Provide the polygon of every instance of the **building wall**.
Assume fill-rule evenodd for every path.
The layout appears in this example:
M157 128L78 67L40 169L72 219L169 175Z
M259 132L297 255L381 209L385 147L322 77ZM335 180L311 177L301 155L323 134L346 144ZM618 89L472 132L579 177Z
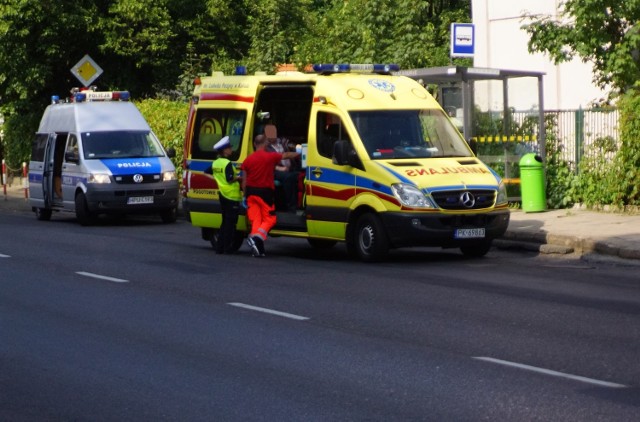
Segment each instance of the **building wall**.
M580 59L554 66L549 57L540 53L530 54L527 47L528 34L520 27L528 22L522 18L527 14L537 14L557 17L560 0L472 0L472 17L475 28L475 43L474 66L481 67L540 72L544 72L544 110L557 110L587 108L594 102L606 97L607 93L594 86L591 65L582 63ZM538 109L537 82L534 78L522 78L509 81L509 106L521 111ZM503 106L502 84L498 83L484 83L476 84L476 102L482 110L501 110Z

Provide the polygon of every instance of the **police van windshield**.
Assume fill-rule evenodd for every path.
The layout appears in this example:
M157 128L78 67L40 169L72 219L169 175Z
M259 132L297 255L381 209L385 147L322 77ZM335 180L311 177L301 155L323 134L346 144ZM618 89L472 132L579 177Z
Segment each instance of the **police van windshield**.
M85 159L124 158L157 157L164 156L164 151L161 145L155 136L150 131L109 131L107 132L83 132L81 135L83 148L83 152Z
M468 157L473 156L471 150L445 114L440 110L384 110L382 111L355 111L350 114L371 159L390 159L444 157Z

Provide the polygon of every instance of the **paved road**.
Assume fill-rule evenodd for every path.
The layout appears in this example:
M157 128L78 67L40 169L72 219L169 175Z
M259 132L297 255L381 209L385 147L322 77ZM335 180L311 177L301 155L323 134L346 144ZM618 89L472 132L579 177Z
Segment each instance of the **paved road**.
M640 291L636 274L624 267L595 265L567 259L544 259L527 254L492 251L485 260L465 260L457 251L417 250L395 251L393 260L378 266L349 260L341 247L320 256L298 239L270 239L268 259L253 259L247 254L217 257L195 229L183 222L166 226L153 219L106 221L95 227L79 227L71 217L38 223L31 214L3 214L0 219L0 420L333 420L633 420L640 406Z

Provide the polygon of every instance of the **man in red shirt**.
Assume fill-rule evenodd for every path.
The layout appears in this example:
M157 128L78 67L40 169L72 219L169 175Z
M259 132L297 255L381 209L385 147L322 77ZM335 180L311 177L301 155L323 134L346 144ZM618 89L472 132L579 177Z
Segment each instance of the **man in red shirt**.
M265 256L264 243L269 232L276 222L274 195L275 191L274 178L275 169L281 160L295 158L300 154L296 152L286 152L282 153L265 151L268 144L266 136L261 134L256 136L254 141L255 151L246 158L242 164L243 177L242 183L247 205L247 217L251 223L251 231L247 240L254 257L260 257Z

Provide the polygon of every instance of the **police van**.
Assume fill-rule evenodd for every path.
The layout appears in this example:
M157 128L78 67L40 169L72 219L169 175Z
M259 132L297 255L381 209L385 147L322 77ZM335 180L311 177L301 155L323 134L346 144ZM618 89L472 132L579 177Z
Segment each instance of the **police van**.
M254 75L240 74L226 76L220 73L202 78L195 88L191 101L185 141L183 184L183 207L192 224L202 229L202 237L215 245L221 218L217 183L206 172L215 156L213 145L224 136L229 136L233 150L232 160L238 166L254 149L252 140L268 126L276 126L278 134L303 150L299 169L299 203L296 211L277 205L277 222L270 235L304 238L314 247L327 248L344 241L350 254L368 262L382 260L391 248L423 246L460 249L465 256L482 257L489 251L493 240L505 232L510 221L505 187L500 177L477 158L442 108L423 86L409 78L393 74L399 67L392 65L320 64L308 72L286 71L270 75L258 73ZM238 248L250 225L242 215L238 223Z
M81 91L74 89L70 100L62 101L56 96L52 97L52 103L45 110L32 145L32 154L29 166L29 182L30 204L39 220L50 220L53 211L66 211L75 212L78 222L83 225L91 224L99 214L115 214L152 213L159 214L164 223L175 222L179 200L179 189L175 168L170 159L176 151L167 153L135 105L129 101L129 93L125 91L96 91L92 89Z

